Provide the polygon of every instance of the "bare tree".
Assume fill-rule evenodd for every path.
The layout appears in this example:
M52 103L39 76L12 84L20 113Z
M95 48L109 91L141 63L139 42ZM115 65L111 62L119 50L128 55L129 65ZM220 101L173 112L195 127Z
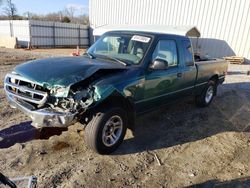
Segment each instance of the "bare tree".
M69 16L70 16L71 19L73 19L76 11L77 11L77 8L74 6L68 6L65 10L65 14Z
M87 15L81 15L77 17L73 20L76 24L77 23L87 25L89 25L89 16Z
M66 23L70 23L71 21L69 17L66 16L62 18L61 22Z
M12 1L13 0L6 0L6 5L4 9L4 13L10 18L13 19L17 16L17 9L15 5Z

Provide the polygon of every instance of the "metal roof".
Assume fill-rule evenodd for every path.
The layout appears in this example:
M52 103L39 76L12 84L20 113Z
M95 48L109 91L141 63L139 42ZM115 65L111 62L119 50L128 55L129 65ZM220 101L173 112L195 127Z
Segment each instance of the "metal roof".
M198 29L194 26L175 26L157 25L106 25L94 29L93 34L95 36L99 36L109 31L133 31L152 32L157 33L172 34L190 37L200 37L200 33Z

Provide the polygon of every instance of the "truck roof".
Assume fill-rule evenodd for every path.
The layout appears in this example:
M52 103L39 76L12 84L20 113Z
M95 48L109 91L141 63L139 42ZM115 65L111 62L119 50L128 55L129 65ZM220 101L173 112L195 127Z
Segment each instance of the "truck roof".
M96 36L100 36L105 33L109 31L134 31L147 32L154 33L171 34L189 37L200 37L200 33L198 29L194 26L176 26L158 25L106 25L95 28L93 31L93 35Z

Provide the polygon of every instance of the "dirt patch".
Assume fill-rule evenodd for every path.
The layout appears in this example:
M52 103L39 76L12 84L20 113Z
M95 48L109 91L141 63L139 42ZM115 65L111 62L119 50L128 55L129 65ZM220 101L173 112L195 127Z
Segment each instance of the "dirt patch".
M17 110L13 110L8 106L3 89L0 86L0 146L6 143L5 148L0 149L0 171L10 177L34 175L38 177L38 187L187 187L223 185L235 187L239 185L249 187L250 183L250 115L250 77L244 73L250 69L250 65L230 65L230 74L223 85L219 87L217 96L209 108L197 108L192 100L169 106L165 108L137 118L135 135L128 131L124 142L116 152L109 156L98 155L87 148L84 142L84 137L81 133L82 125L78 123L63 131L47 130L42 132L45 139L40 138L34 139L36 134L30 125L30 119ZM0 53L15 56L12 64L10 60L8 65L1 64L0 68L2 75L1 79L17 64L21 62L17 56L23 58L28 53L27 58L40 58L51 57L51 55L40 52L35 53L6 50L0 50Z
M57 151L62 149L70 147L70 145L66 142L59 142L54 145L53 146L53 150Z

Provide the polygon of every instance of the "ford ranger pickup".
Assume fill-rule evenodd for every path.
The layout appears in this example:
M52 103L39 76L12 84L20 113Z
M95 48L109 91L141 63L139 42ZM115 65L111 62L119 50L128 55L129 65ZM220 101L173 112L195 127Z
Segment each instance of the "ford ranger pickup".
M189 97L193 97L198 107L207 107L216 95L218 85L223 83L227 71L228 63L221 59L205 59L199 58L195 60L190 39L186 36L158 32L136 31L109 31L102 35L87 51L84 55L77 57L61 57L30 61L15 67L12 73L6 74L4 88L11 107L18 108L29 116L32 120L32 125L37 128L50 127L66 127L73 124L77 121L81 122L85 128L85 133L84 137L88 146L95 151L101 154L108 154L114 151L123 141L127 128L134 129L135 118L139 115L156 109L162 106L170 105L174 102Z

